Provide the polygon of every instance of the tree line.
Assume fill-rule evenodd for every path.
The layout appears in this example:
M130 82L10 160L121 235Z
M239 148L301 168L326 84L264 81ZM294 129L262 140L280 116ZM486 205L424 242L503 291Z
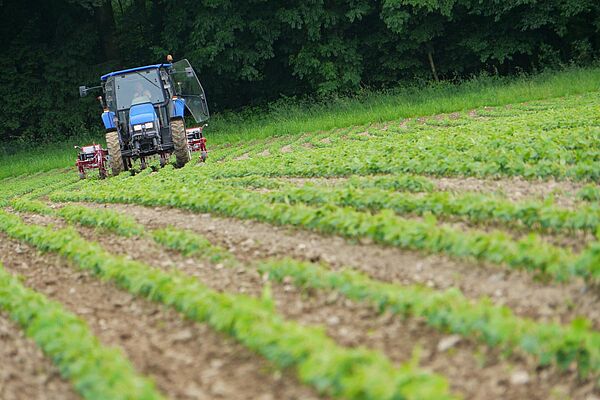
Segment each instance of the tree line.
M479 73L506 75L558 67L567 64L588 65L598 58L600 51L600 2L593 0L250 0L71 0L35 1L0 0L2 50L0 84L0 96L3 100L0 122L0 134L3 142L17 140L55 140L84 133L99 126L98 105L91 99L79 100L76 88L81 84L96 85L101 75L112 70L164 61L165 54L173 54L175 59L188 58L199 73L213 110L222 110L260 104L285 96L321 96L355 92L363 87L378 88L395 86L403 82L454 81Z

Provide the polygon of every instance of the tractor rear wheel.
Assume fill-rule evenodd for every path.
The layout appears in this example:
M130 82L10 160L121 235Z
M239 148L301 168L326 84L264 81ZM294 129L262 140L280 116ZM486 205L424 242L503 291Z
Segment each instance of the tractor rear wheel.
M176 119L171 121L170 126L173 144L174 146L174 151L176 158L176 167L182 167L191 159L185 128L183 119Z
M123 171L124 167L118 133L117 131L106 132L106 138L107 146L110 157L110 165L112 172L113 176L117 176L121 172Z

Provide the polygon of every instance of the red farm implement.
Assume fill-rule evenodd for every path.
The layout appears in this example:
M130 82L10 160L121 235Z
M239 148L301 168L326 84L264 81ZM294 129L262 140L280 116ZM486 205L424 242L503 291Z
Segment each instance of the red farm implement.
M85 179L87 170L94 169L98 169L100 179L104 179L107 175L106 167L107 165L108 151L99 144L92 144L94 145L82 146L83 147L75 146L79 151L76 163L79 172L79 176L81 179Z
M191 152L196 152L200 151L200 161L205 162L207 157L206 139L203 135L203 129L208 125L206 124L199 127L190 128L186 129L187 139L189 148Z

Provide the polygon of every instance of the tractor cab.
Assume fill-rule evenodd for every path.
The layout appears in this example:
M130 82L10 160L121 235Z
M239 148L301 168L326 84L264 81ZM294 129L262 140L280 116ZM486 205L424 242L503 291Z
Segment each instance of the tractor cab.
M102 120L105 126L111 166L114 174L131 167L132 160L140 159L142 168L146 167L146 157L159 154L162 166L166 163L170 154L174 153L176 157L176 164L181 167L190 160L190 151L187 141L184 120L185 110L199 124L208 120L209 112L204 91L190 63L186 59L173 63L169 55L167 63L150 65L111 72L100 77L103 94L99 99L103 107ZM88 91L94 89L83 86L79 88L82 96L86 95Z

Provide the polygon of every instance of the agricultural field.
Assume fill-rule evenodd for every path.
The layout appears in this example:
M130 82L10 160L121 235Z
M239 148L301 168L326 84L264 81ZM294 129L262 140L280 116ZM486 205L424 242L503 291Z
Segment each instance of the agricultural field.
M213 145L206 163L151 168L106 179L79 180L74 167L14 176L0 180L0 399L334 399L600 399L600 92L588 93L316 131Z

